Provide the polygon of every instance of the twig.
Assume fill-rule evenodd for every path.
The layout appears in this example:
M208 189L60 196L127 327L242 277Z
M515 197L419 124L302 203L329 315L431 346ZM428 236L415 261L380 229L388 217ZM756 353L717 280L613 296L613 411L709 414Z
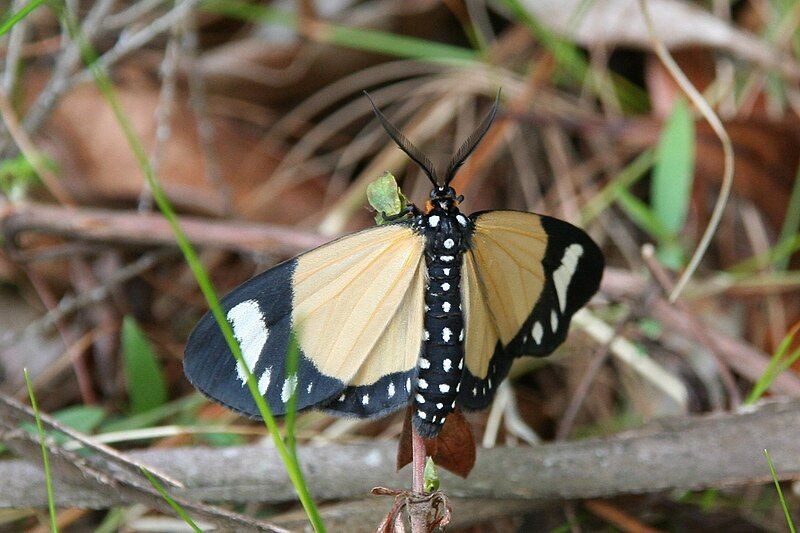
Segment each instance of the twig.
M741 403L741 395L734 378L725 360L721 354L720 348L699 324L698 320L690 320L691 329L695 337L711 352L717 367L720 377L728 395L732 410L736 409ZM651 244L645 244L642 248L642 256L647 266L666 294L675 294L673 283L666 271L656 258L655 249ZM671 302L682 310L690 319L694 318L693 314L686 303L679 299L675 299Z
M616 323L612 336L598 348L592 356L590 362L573 394L569 404L562 417L558 425L555 437L555 441L563 441L568 437L576 418L585 399L597 374L607 360L612 345L630 319L632 312L631 308L628 308L620 319Z
M486 523L491 524L496 520L505 516L519 516L527 512L534 512L542 507L542 503L527 500L503 499L481 499L449 498L449 502L453 508L451 528L458 530L477 523ZM359 499L352 501L343 502L321 508L321 513L326 525L330 531L341 532L354 532L366 530L365 525L377 523L386 516L386 499L373 498L368 500ZM304 515L295 511L273 517L272 522L297 532L305 526Z
M68 79L80 61L80 53L78 45L75 41L65 39L66 44L58 58L52 74L45 87L31 106L24 120L24 130L32 136L45 120L59 99L69 87ZM81 28L82 33L87 40L91 40L98 30L100 22L114 6L116 0L100 0L93 3L91 8L85 19ZM0 154L4 148L4 141L0 138ZM62 34L67 35L66 30Z
M644 525L640 521L626 513L617 507L603 501L597 500L589 500L583 504L594 514L619 528L626 533L659 533L660 530Z
M664 44L656 35L647 5L647 0L639 0L640 9L644 18L654 51L675 81L707 120L709 124L719 138L722 145L724 161L724 168L721 189L707 227L689 263L679 278L669 297L671 303L676 300L696 270L718 226L729 197L733 182L734 168L734 156L732 142L719 118L703 97L686 76L674 60Z
M586 309L582 309L573 316L574 323L579 326L591 337L601 344L610 343L610 349L613 355L619 359L678 404L685 409L688 403L688 392L684 383L653 360L640 352L634 344L622 337L614 338L614 329L605 322Z
M201 145L204 162L206 180L217 190L223 198L224 212L230 212L232 208L231 190L223 180L223 175L215 141L215 127L209 115L205 82L198 64L199 50L196 14L191 12L183 22L181 47L189 62L187 75L189 90L190 103L194 112L198 137Z
M177 66L180 58L179 33L175 26L168 41L160 69L160 74L162 79L161 88L155 112L155 139L150 158L150 164L154 172L158 172L161 164L166 147L172 132L171 122L175 105L177 78ZM143 212L151 211L153 206L153 200L148 181L143 180L138 202L138 211Z
M5 66L0 87L5 94L12 94L16 85L19 62L25 37L28 22L26 17L14 24L9 36L6 53ZM13 12L16 12L28 3L24 0L15 0L12 4ZM4 128L4 124L0 123L0 131Z
M699 489L767 482L771 479L759 451L765 448L782 450L776 467L782 479L800 478L800 439L796 439L796 428L800 426L800 400L762 404L745 412L661 420L653 425L606 439L591 439L527 447L480 449L475 468L467 480L441 471L440 479L452 497L530 499L593 498L629 493L648 493L674 489ZM183 482L186 488L172 491L177 496L199 501L272 502L296 501L296 495L274 448L261 445L220 448L192 447L130 451L129 457L161 469ZM311 489L316 499L327 500L361 497L378 485L400 485L407 479L408 471L396 472L396 443L371 441L359 444L335 444L298 447L298 454L306 470L314 473ZM17 461L0 462L0 479L7 480L6 490L0 491L0 508L41 506L47 504L41 485L43 478L36 466ZM57 505L101 508L130 502L125 494L95 488L91 483L71 481L56 491Z
M116 464L118 468L136 473L142 468L143 464L132 460L121 454L114 449L104 444L96 442L89 436L62 424L52 417L44 413L39 413L39 417L45 428L51 431L59 431L82 443L85 447L103 456L107 461ZM34 422L36 418L33 410L15 399L0 393L0 424L10 426L24 422ZM182 486L181 482L156 470L147 468L162 481L178 487Z
M118 61L132 52L141 48L163 33L169 31L172 26L185 18L199 4L201 0L183 0L165 14L143 26L138 32L125 36L125 39L118 40L116 44L99 58L98 62L103 69L108 70ZM80 73L72 77L70 81L70 86L93 81L93 73L87 68Z
M163 251L159 253L149 253L142 256L137 260L115 272L103 285L89 291L73 296L64 297L55 308L45 314L42 318L20 330L3 332L0 336L0 346L8 346L20 341L21 339L46 332L60 320L83 307L97 303L107 298L113 288L122 283L148 270L167 254Z
M133 475L126 471L119 471L120 461L109 461L98 457L86 458L60 448L51 441L45 441L53 469L56 505L58 505L58 494L68 489L69 484L82 484L100 492L117 495L130 502L140 503L165 512L172 512L171 507L140 473ZM172 497L175 502L204 519L212 522L225 529L239 531L265 531L279 533L285 533L285 530L227 510L178 497ZM40 453L35 438L27 432L13 426L9 427L5 421L0 421L0 439L16 452L32 461L37 461Z
M25 131L20 125L12 105L5 92L0 89L0 116L7 130L29 163L35 170L50 193L61 203L67 205L75 204L73 200L57 176L46 167L39 152Z
M719 348L719 352L738 374L754 383L760 378L766 369L770 359L768 354L741 340L721 332L705 322L700 322L703 331ZM611 267L606 269L601 286L602 292L614 298L638 298L644 289L646 282L643 277ZM684 335L688 332L696 340L701 342L692 326L698 324L698 320L688 315L676 306L663 299L658 298L651 306L649 312L653 318L663 323L665 327ZM800 397L800 378L794 373L782 373L770 385L770 392Z
M52 205L28 203L12 206L0 213L0 229L8 242L14 243L22 233L35 231L77 239L84 241L119 244L129 247L133 245L160 246L176 246L168 225L160 215L130 211L87 208L66 208ZM309 231L303 231L277 225L231 221L214 220L205 218L187 216L181 218L182 224L190 240L196 245L221 248L251 254L261 254L267 251L278 254L292 254L324 244L331 239Z
M415 494L420 496L425 494L424 485L424 471L426 459L426 448L424 440L417 432L412 423L412 426L412 490ZM420 513L411 512L410 515L412 533L424 533L425 529L424 518Z

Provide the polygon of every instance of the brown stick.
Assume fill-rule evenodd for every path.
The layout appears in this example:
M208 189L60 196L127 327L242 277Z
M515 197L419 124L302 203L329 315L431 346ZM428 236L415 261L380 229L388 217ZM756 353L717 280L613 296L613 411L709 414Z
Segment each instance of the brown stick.
M38 232L63 236L84 241L132 245L175 245L174 234L161 214L126 211L115 211L89 208L57 206L31 203L7 207L0 220L0 228L9 242L16 242L23 233ZM266 251L277 253L297 253L320 245L331 239L309 231L296 230L276 225L224 220L216 220L184 215L181 219L181 224L189 239L196 245L224 248L245 253L262 253Z
M770 403L746 412L671 420L610 439L594 439L529 447L480 449L476 466L467 480L440 471L442 486L453 497L527 499L584 498L606 497L626 493L643 493L677 489L700 489L768 482L771 475L760 450L771 449L780 479L800 479L800 442L795 433L800 424L800 400ZM275 502L295 501L296 495L275 450L261 445L220 448L190 447L129 452L130 457L181 480L186 488L172 490L174 495L196 501ZM311 492L317 500L345 499L367 495L374 486L401 486L408 473L395 471L396 442L370 442L359 444L335 444L299 448L300 461L306 471L315 473L309 480ZM0 507L46 507L47 500L39 464L13 460L0 462L0 478L6 483L0 493ZM126 495L100 487L92 480L57 480L54 488L58 506L102 508L129 503Z
M420 495L424 495L424 470L426 458L426 448L424 440L418 433L413 424L413 419L411 424L412 442L412 489L415 494ZM412 533L422 533L426 530L424 516L419 513L411 512L410 515Z
M649 314L654 318L661 321L666 328L689 334L699 342L703 342L695 336L698 328L702 328L705 334L719 348L719 353L738 374L754 383L759 379L766 369L770 359L768 354L741 340L730 336L717 330L705 323L687 314L662 298L657 298L649 309ZM638 298L647 291L646 282L642 276L614 268L606 268L601 285L601 292L616 298ZM769 390L774 393L800 396L800 377L793 373L785 372L774 380Z

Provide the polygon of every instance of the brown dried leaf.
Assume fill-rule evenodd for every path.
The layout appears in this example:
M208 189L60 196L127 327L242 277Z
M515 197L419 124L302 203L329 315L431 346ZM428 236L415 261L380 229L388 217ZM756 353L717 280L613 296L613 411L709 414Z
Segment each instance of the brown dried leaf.
M436 465L462 477L466 478L474 466L476 459L476 445L469 423L460 411L453 411L447 418L445 425L435 439L425 439L427 455L431 457ZM411 407L405 417L403 429L398 445L397 470L412 462L411 423Z
M628 46L651 49L651 41L637 0L610 0L586 3L582 0L522 0L523 6L539 20L553 31L584 46ZM786 58L752 33L744 31L704 10L688 3L676 0L648 0L648 8L655 27L655 32L668 48L692 46L705 46L729 51L735 55L758 64L779 67L785 72L793 76L800 75L800 70Z

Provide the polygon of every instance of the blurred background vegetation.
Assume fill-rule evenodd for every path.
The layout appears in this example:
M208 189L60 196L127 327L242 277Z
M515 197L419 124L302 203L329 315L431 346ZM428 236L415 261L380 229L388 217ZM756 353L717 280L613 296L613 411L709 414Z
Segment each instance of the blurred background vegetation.
M220 295L280 260L374 222L365 200L366 185L388 170L399 177L405 196L419 204L428 196L429 182L385 136L362 93L364 89L412 141L434 157L447 158L484 115L500 87L503 105L494 126L453 184L466 197L464 212L507 207L553 215L583 226L604 249L609 268L590 310L577 318L568 341L548 360L521 360L490 411L469 416L478 443L486 447L519 446L609 436L666 417L732 411L768 397L800 397L798 326L800 319L800 119L800 3L795 0L700 1L658 0L364 0L244 2L232 0L15 2L0 2L0 188L0 280L0 393L28 402L22 368L28 368L40 407L65 424L123 450L203 445L225 447L265 440L265 429L203 399L186 382L181 367L183 343L207 305L152 197L143 169L151 166ZM456 531L676 530L775 531L788 527L761 449L756 450L764 475L745 487L674 490L588 501L556 499L464 521ZM734 151L733 191L702 261L675 305L665 301L705 232L724 185L725 161L721 140L652 49L661 43L722 121ZM394 440L402 432L402 413L375 421L339 420L317 413L302 413L295 424L299 445ZM133 504L98 510L59 508L58 523L66 530L180 531L182 520ZM40 500L0 511L0 531L40 530L47 521ZM235 504L231 509L264 519L293 511L292 504ZM783 485L788 509L800 508L800 486ZM129 122L144 151L138 157L120 123ZM647 459L631 457L630 469L647 469ZM641 6L646 5L654 26L646 25Z

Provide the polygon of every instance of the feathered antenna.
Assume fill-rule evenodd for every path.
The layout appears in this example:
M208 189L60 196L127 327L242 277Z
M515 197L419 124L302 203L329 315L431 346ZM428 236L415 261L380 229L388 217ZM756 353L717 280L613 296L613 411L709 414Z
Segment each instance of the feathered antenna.
M439 187L439 181L434 166L428 157L408 140L395 126L391 124L378 108L366 90L362 92L369 100L376 116L385 130L398 146L402 150L415 162L420 166L434 186Z
M479 126L465 141L458 150L449 163L445 176L445 186L449 185L456 173L463 164L466 159L472 152L489 129L496 115L499 106L500 90L498 90L495 101L489 113Z

